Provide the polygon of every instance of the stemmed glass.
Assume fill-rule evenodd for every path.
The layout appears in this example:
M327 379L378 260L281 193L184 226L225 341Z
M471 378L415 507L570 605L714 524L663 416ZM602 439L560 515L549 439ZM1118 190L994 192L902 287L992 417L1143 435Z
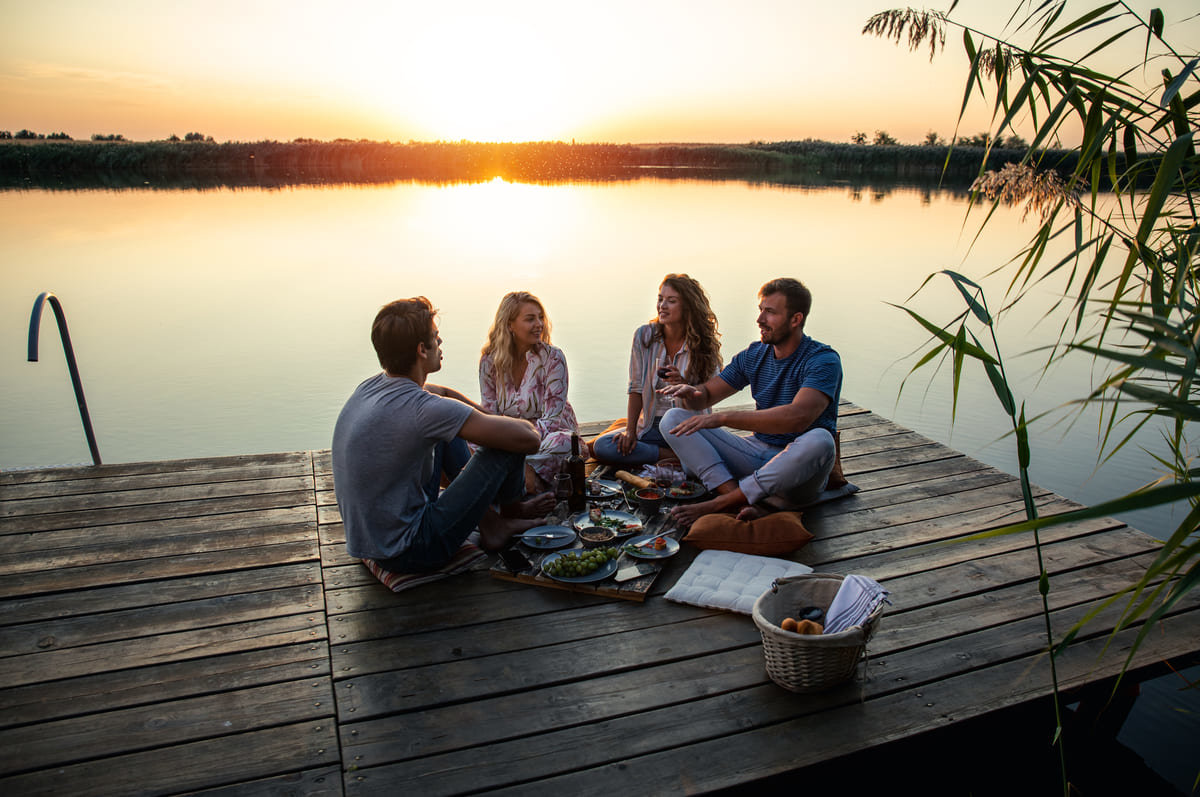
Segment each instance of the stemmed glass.
M565 503L570 499L572 484L570 474L564 473L559 473L554 476L554 492L558 509L560 514L565 514Z

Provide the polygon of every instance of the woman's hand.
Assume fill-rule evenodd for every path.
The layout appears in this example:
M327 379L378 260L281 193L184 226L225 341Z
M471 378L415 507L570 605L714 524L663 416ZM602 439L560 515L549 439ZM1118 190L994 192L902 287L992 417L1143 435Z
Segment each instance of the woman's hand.
M637 442L636 428L631 428L627 426L616 439L618 451L623 455L627 455L632 452Z
M658 368L657 373L658 377L667 384L682 384L684 381L683 377L676 366L672 364L664 364Z

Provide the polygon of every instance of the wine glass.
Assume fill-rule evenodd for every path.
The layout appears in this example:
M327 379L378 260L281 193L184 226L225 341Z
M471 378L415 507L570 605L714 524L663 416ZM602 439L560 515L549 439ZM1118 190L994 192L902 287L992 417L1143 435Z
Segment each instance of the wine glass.
M554 492L556 500L560 505L568 501L571 494L572 482L570 474L564 473L559 473L554 476Z

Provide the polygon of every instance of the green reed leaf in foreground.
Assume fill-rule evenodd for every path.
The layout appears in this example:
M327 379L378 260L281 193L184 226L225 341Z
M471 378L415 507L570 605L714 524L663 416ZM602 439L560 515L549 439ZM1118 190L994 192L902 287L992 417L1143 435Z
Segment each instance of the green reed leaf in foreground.
M959 338L958 333L951 333L948 328L940 327L924 318L909 308L889 303L893 306L904 311L946 346L957 353L985 362L997 363L995 358L986 351L974 344Z
M966 277L952 277L968 309L950 326L940 327L902 306L933 338L933 346L913 370L933 364L933 353L954 353L953 391L957 399L964 358L976 358L1013 424L1027 520L964 538L975 539L1027 532L1033 534L1049 649L1055 653L1077 636L1083 623L1070 630L1058 647L1054 644L1045 592L1051 586L1042 558L1040 529L1173 503L1185 503L1191 511L1165 542L1146 573L1087 615L1125 601L1122 619L1113 632L1142 621L1128 659L1200 580L1200 466L1194 465L1193 423L1200 420L1200 220L1200 161L1193 138L1200 125L1200 59L1195 52L1180 52L1162 37L1172 21L1157 7L1144 19L1125 2L1102 3L1064 20L1066 0L1046 0L1032 4L1018 2L1004 34L995 37L945 16L944 25L961 27L967 57L960 125L986 74L997 79L991 106L997 136L1018 119L1023 105L1032 112L1034 137L1021 162L1004 180L987 171L992 187L1009 191L1005 202L1032 196L1038 172L1064 174L1066 193L1052 197L1031 241L1014 260L993 267L1013 270L1007 310L1031 294L1030 289L1061 270L1068 283L1047 315L1061 314L1061 339L1054 351L1089 355L1102 373L1080 377L1074 407L1101 407L1096 460L1102 465L1151 421L1160 424L1161 446L1150 453L1166 472L1148 487L1096 506L1040 518L1028 492L1031 429L1011 394L996 342L994 316L981 314L983 295ZM1110 77L1095 69L1101 57L1130 58L1117 50L1137 30L1145 30L1145 51ZM1055 215L1064 208L1070 210L1074 247L1057 262L1043 263L1050 243L1069 228L1056 226ZM1045 148L1066 133L1076 141L1080 132L1066 130L1067 123L1078 123L1083 135L1070 160L1052 162ZM1069 792L1059 699L1054 700L1063 795ZM1065 357L1051 354L1043 368L1043 379L1056 377ZM1165 60L1161 86L1135 85ZM992 342L982 346L967 327L970 321L985 325ZM1009 97L1009 67L1025 75L1017 93ZM1108 257L1113 246L1125 246L1126 256L1115 262ZM1056 699L1059 693L1054 654L1049 659ZM1113 210L1100 200L1107 189L1116 195ZM996 195L979 232L995 218ZM1091 196L1086 206L1070 197Z
M1189 482L1148 488L1116 499L1065 513L1040 517L970 535L944 544L974 541L1028 532L1079 521L1093 519L1131 511L1140 510L1200 497L1200 483Z

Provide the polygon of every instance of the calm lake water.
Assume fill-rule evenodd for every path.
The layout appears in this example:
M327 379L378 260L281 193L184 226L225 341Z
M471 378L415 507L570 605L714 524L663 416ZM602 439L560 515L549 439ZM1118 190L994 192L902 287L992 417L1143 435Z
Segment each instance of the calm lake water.
M439 308L446 363L435 380L477 396L478 352L501 295L524 289L542 297L571 370L571 399L582 421L623 416L629 346L633 330L652 316L658 283L669 272L688 272L707 288L720 323L726 360L756 337L756 289L771 277L795 276L815 294L807 332L840 350L846 372L843 397L1012 473L1016 467L1003 416L981 371L970 373L951 426L948 370L931 383L922 375L897 394L925 334L898 308L931 272L951 267L977 279L1013 256L1034 231L1017 210L1002 209L977 240L979 213L967 218L964 194L916 187L787 186L739 181L648 180L577 184L391 184L194 190L0 191L0 469L90 461L51 312L42 317L41 363L25 362L30 307L40 291L54 291L64 303L103 460L111 462L328 448L336 414L356 383L379 369L369 342L369 322L384 302L423 293ZM1045 426L1034 437L1032 479L1047 489L1088 504L1132 490L1157 476L1154 458L1132 445L1097 473L1095 416ZM1055 295L1051 284L1001 323L1002 347L1029 415L1057 407L1087 390L1091 364L1081 359L1039 381L1040 359L1017 356L1054 340L1058 322L1038 322ZM1143 723L1138 751L1182 788L1195 776L1197 719L1159 707ZM941 323L958 314L961 304L947 280L920 294L913 308ZM1168 511L1132 514L1124 520L1161 538L1172 529ZM1000 308L1004 281L991 279L990 304ZM1157 447L1157 432L1147 429L1138 442Z

